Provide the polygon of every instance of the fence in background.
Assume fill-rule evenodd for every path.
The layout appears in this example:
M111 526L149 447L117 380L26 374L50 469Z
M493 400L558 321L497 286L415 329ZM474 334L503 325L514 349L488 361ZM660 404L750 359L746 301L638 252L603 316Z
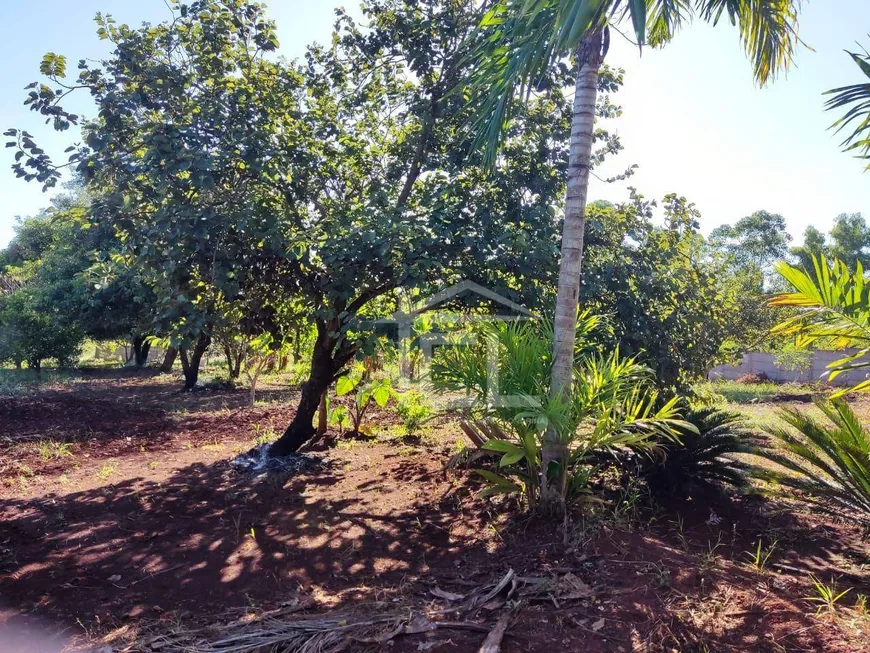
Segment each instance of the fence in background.
M857 350L840 350L836 351L822 350L817 350L812 352L810 365L808 369L799 372L783 369L776 364L776 356L768 353L753 352L744 354L742 362L738 365L724 365L713 368L708 372L708 379L713 380L734 380L748 374L765 375L773 381L780 382L800 382L813 383L818 382L823 374L828 371L829 364L844 357L851 352L856 354ZM837 386L849 386L854 385L866 379L870 374L870 368L841 374L831 384Z

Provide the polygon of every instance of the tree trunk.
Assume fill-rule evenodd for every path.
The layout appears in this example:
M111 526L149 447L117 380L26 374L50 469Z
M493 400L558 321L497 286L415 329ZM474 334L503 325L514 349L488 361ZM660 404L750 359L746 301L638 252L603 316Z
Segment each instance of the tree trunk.
M322 398L332 381L333 374L331 361L320 359L315 355L308 380L303 384L301 398L294 418L281 438L274 443L270 449L270 456L284 456L295 452L316 434L313 424L313 419L319 408Z
M320 438L326 433L328 426L328 420L327 401L328 389L323 392L320 400L318 412L318 424L316 433Z
M603 60L603 35L601 31L591 33L580 46L577 55L578 74L576 82L572 121L564 221L562 237L560 269L554 324L554 350L550 394L555 397L568 395L572 388L576 331L585 227L585 216L593 139L599 69ZM550 488L547 473L550 462L566 461L567 446L560 435L551 429L546 432L542 455L542 477L541 481L542 503L551 509L560 501L564 475Z
M280 439L270 447L270 456L285 456L295 452L316 434L313 424L314 417L317 412L324 394L334 380L335 376L355 354L355 348L340 348L336 351L337 342L328 333L338 330L336 325L331 325L318 321L317 328L317 336L313 350L310 375L302 387L301 399L294 418Z
M184 387L185 390L191 390L196 386L202 358L204 354L211 342L210 336L203 333L199 337L192 351L189 352L185 347L180 350L180 354L185 382Z
M144 335L138 335L134 337L132 344L133 346L133 357L136 368L142 368L147 364L148 356L151 346L151 344Z
M240 375L242 356L241 351L233 351L232 345L226 344L224 346L224 351L226 359L228 374L229 378L232 380L238 379Z
M301 344L300 340L301 336L301 331L300 327L296 326L294 330L293 359L294 364L299 362L301 355Z
M160 368L160 372L166 374L171 372L178 354L178 350L174 347L169 346L165 353L164 359L162 363Z

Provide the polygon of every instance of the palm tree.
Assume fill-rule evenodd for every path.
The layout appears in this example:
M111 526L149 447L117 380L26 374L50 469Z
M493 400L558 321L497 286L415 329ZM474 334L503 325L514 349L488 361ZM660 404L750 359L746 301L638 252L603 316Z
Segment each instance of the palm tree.
M585 227L585 218L599 69L609 49L610 25L629 20L638 43L658 47L670 41L682 24L697 16L716 25L724 15L738 28L742 42L752 64L757 82L763 85L789 66L798 40L796 25L799 0L495 0L482 20L471 53L475 65L468 80L476 116L474 127L488 163L493 164L516 101L532 90L546 69L568 56L575 57L577 72L574 99L560 267L554 326L553 362L550 389L551 396L566 395L572 387L573 360ZM543 467L546 471L549 462L564 460L568 452L556 433L550 433L543 454ZM554 495L547 492L545 472L542 486L544 500Z

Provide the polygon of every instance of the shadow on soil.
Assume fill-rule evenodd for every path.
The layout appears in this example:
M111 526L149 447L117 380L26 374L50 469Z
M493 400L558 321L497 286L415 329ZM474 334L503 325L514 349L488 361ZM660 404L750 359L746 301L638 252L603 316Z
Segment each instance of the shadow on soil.
M180 469L160 483L134 479L92 490L34 500L6 500L0 509L6 541L0 588L3 602L20 613L35 611L68 624L106 624L127 618L155 618L165 611L214 613L221 606L234 606L274 599L301 590L306 592L376 585L382 593L405 578L427 572L433 564L453 568L452 561L474 555L474 550L451 540L450 529L456 518L449 496L422 496L412 505L394 509L383 503L378 483L364 484L356 497L319 496L318 488L341 482L343 471L327 467L286 481L272 476L257 481L234 472L226 462L210 466L196 464ZM432 472L416 462L405 460L391 465L390 478L425 487Z

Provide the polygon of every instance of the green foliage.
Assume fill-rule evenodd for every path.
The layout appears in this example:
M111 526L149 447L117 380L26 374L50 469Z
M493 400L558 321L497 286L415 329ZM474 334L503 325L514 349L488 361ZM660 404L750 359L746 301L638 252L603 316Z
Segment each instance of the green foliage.
M254 442L256 446L264 446L272 443L278 439L279 435L275 430L273 425L271 423L267 425L256 423L252 427L254 438Z
M349 425L352 433L359 434L368 431L362 423L365 415L372 402L384 409L393 394L390 379L382 379L370 380L366 379L365 370L360 366L355 366L351 373L338 379L336 386L336 395L341 396L353 393L353 402L349 410L336 407L333 414L332 422L342 427Z
M587 218L585 268L580 304L598 314L608 316L615 332L615 341L606 336L600 339L602 346L617 344L623 354L633 356L654 370L659 386L669 391L685 389L704 374L720 355L721 346L732 333L734 321L740 313L732 298L741 297L740 293L722 283L718 266L704 258L702 238L698 232L698 211L684 199L670 194L664 201L666 226L655 225L651 214L654 205L635 193L631 204L614 207L588 207Z
M84 340L84 335L77 325L70 323L67 315L63 314L40 293L29 289L22 289L6 297L0 298L0 324L4 327L7 355L13 362L26 361L31 368L40 371L43 361L51 359L55 361L59 367L68 367L74 365L78 359Z
M773 263L786 257L789 251L788 245L791 240L784 216L761 210L739 220L733 225L723 225L713 230L709 237L710 245L728 255L741 267L753 266L761 271L768 270Z
M832 243L829 250L830 258L846 261L851 265L853 261L859 261L865 268L870 261L870 229L861 213L853 213L851 214L841 214L836 217L830 233Z
M426 395L417 390L411 390L396 395L396 410L397 414L402 421L403 430L407 436L413 436L418 435L422 426L432 415L432 406Z
M763 450L760 454L785 470L759 469L753 472L758 478L801 491L801 499L824 511L857 521L865 526L870 525L870 432L864 429L859 419L845 401L840 399L829 402L817 401L816 404L831 424L827 424L792 409L784 409L779 412L780 419L794 430L782 427L768 427L768 431L773 437L777 447Z
M52 439L38 441L34 446L37 452L43 460L55 460L73 456L70 443L59 442Z
M788 342L778 349L775 353L775 362L777 366L787 371L801 373L805 372L811 368L813 355L812 351L798 346L792 342Z
M718 279L722 297L719 308L727 315L724 327L725 339L720 347L716 362L727 363L739 363L745 352L778 350L784 346L783 339L771 336L770 331L779 322L789 315L786 309L773 307L768 304L772 294L768 287L768 277L761 269L751 264L747 266L732 264L727 260L714 259L715 264L720 265Z
M813 269L813 257L817 257L829 254L829 249L825 234L812 226L808 226L804 233L804 244L791 249L791 255L797 259L797 266L807 270Z
M396 288L433 289L467 277L515 299L539 300L552 281L558 252L554 207L564 188L570 106L560 89L573 80L566 69L547 72L547 89L520 103L497 174L488 175L468 153L472 141L462 129L470 110L462 94L450 92L471 65L465 48L479 16L476 4L442 0L422 5L404 0L372 0L364 4L365 28L340 11L329 46L311 46L300 63L271 56L277 46L276 30L262 5L241 1L198 0L178 7L172 21L134 28L99 18L99 36L112 42L112 54L100 62L85 61L74 81L63 78L57 55L42 70L52 85L87 89L96 105L96 118L84 122L62 109L66 92L38 92L27 100L32 109L55 119L56 129L81 124L84 145L72 151L72 161L94 195L94 220L111 228L125 245L120 257L130 269L146 270L155 293L155 331L179 347L207 341L231 314L245 314L244 333L284 335L283 307L289 299L303 308L316 329L308 396L320 395L359 353L370 353L375 341L367 320L393 313ZM12 130L20 173L52 185L57 169L26 134ZM299 412L299 437L310 436L309 415Z
M810 272L785 263L777 264L776 269L792 288L792 292L780 294L771 300L771 305L798 308L797 314L776 326L773 333L796 337L797 346L805 347L821 341L834 348L855 347L860 350L856 353L847 355L829 365L828 379L833 380L844 372L870 367L870 362L864 360L870 352L870 287L865 284L863 267L859 261L854 274L841 260L835 260L831 263L824 256L813 259L814 271ZM870 389L870 380L865 380L850 388L838 391L833 397L841 396L847 392Z
M709 486L724 483L738 488L747 486L746 470L750 467L734 458L735 454L755 453L758 447L751 442L755 434L748 428L744 417L740 414L715 408L698 408L685 413L684 420L694 426L695 430L682 434L679 441L665 445L662 456L650 459L643 465L641 473L654 491L675 494L696 486Z
M660 403L650 370L615 352L600 355L591 349L591 339L599 320L587 314L579 323L589 330L581 329L578 337L574 390L568 398L548 396L552 332L549 327L527 322L493 323L480 326L480 340L466 347L461 355L453 353L461 347L442 347L432 364L432 380L438 390L465 390L470 396L469 417L463 427L473 432L477 441L486 440L485 449L501 453L501 475L486 469L481 474L490 483L487 493L523 492L531 509L539 502L543 438L548 429L554 429L566 451L563 461L566 483L559 490L564 500L580 498L588 493L588 480L593 467L627 450L654 451L665 442L677 439L681 431L694 428L680 419L676 400ZM554 478L562 476L555 465L545 471Z
M842 144L846 152L855 152L857 157L863 159L870 159L870 85L866 82L828 90L826 94L832 96L825 104L827 110L846 111L833 125L837 132L846 131L846 137ZM866 50L862 53L847 52L865 77L870 78L870 54Z
M817 605L817 616L823 613L833 616L836 614L837 608L839 601L847 595L854 588L848 588L840 593L833 578L830 585L827 585L811 573L810 578L813 584L815 594L805 599Z
M772 382L752 383L746 383L735 381L715 381L698 384L693 388L702 397L708 397L710 401L698 403L714 404L720 403L749 404L771 402L774 398L792 395L800 395L804 396L810 393L822 393L826 389L816 386L808 385L780 384Z
M760 574L764 572L770 559L777 547L778 540L774 539L767 547L763 547L763 541L759 539L754 550L747 552L746 556L756 572Z
M106 265L121 248L120 241L104 226L94 224L90 210L90 199L78 184L70 184L71 193L53 198L51 209L19 222L15 236L0 257L6 268L0 268L0 274L15 280L18 291L27 293L37 312L51 320L53 315L63 321L70 334L82 334L100 340L120 338L132 339L148 328L152 298L140 275L119 263L111 263L111 272ZM7 346L5 358L12 358Z
M609 35L605 29L608 24L630 23L637 43L659 47L669 42L682 25L696 16L715 25L723 16L738 27L741 42L752 63L756 79L762 85L790 64L798 40L796 26L799 1L785 0L774 5L747 1L695 0L649 3L638 0L622 3L615 0L498 0L489 7L472 44L471 58L477 63L470 76L471 102L475 110L472 124L481 145L486 146L488 160L493 162L506 126L515 114L518 100L539 86L544 72L579 52L581 61L589 50L600 49L602 29L606 40Z

